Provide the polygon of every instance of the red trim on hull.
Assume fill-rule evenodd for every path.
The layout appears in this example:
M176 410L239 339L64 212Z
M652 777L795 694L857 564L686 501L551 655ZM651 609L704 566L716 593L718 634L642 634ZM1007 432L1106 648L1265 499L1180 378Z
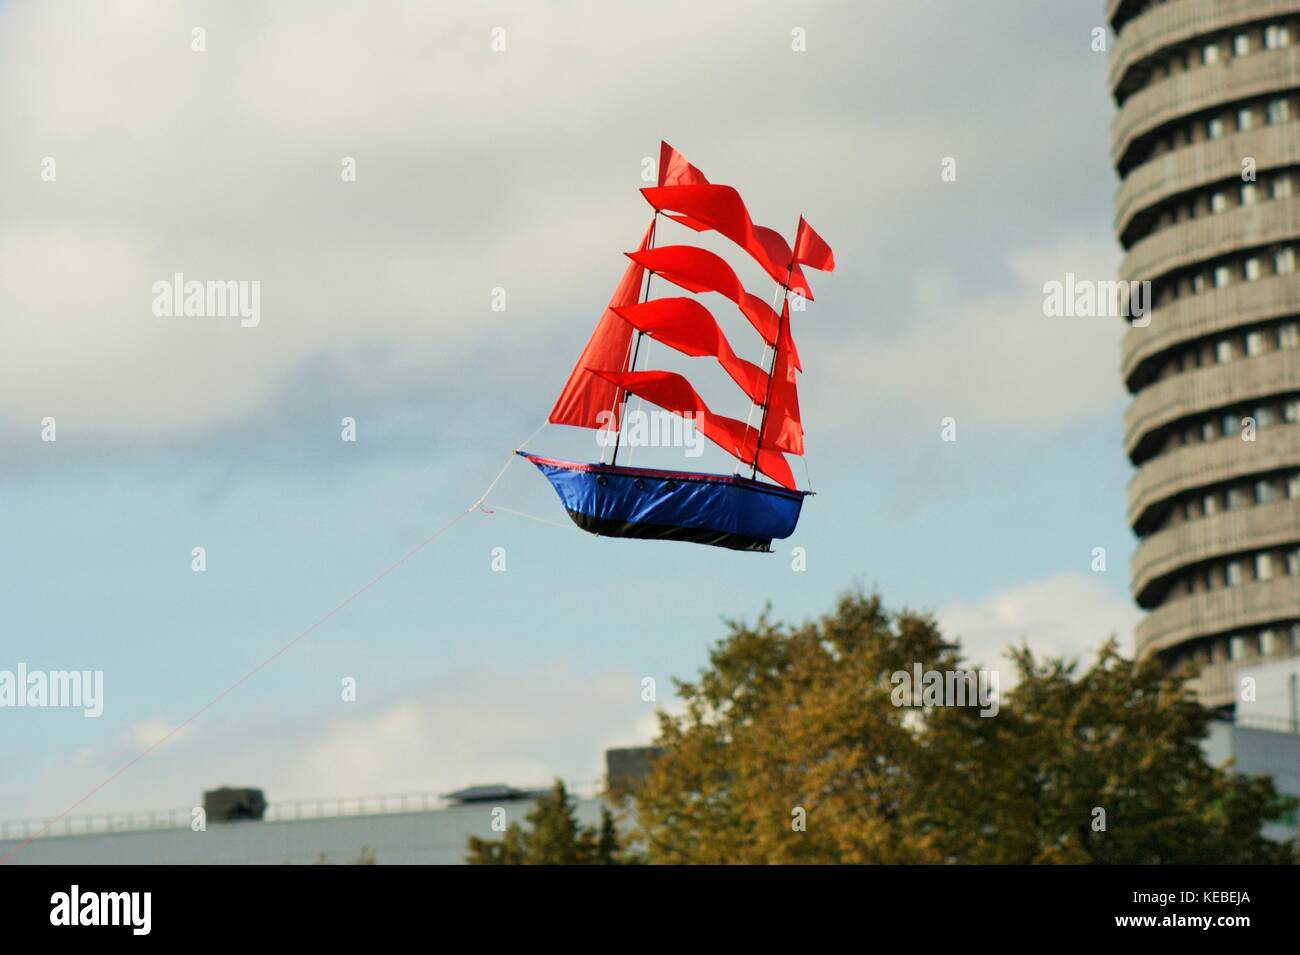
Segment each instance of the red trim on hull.
M568 470L650 477L663 480L694 481L719 484L731 484L763 492L772 493L791 498L800 498L812 496L814 492L801 490L792 490L776 485L734 475L722 475L697 472L682 472L666 470L595 464L584 464L545 457L517 450L519 455L531 461Z

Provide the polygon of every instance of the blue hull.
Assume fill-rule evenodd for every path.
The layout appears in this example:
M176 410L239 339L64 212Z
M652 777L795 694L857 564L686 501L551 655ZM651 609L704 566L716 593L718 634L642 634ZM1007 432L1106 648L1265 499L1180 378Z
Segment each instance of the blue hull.
M740 550L771 552L771 540L788 538L795 530L806 491L791 491L778 486L735 476L689 473L560 461L519 452L542 472L552 484L573 521L583 529L601 536L688 541Z

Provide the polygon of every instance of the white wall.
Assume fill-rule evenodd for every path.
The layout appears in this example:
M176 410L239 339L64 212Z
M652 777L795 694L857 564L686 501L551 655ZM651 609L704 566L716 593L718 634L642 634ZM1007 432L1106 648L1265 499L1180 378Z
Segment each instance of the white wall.
M332 864L342 864L356 859L365 845L375 852L377 864L462 864L467 837L500 838L491 828L491 812L498 804L506 809L508 821L520 821L533 805L531 801L466 805L425 812L380 814L291 821L250 821L210 824L204 833L179 828L116 833L42 837L28 844L10 861L21 864L313 864L323 852ZM598 824L600 801L595 799L576 800L576 814L583 824ZM0 841L0 857L17 843Z

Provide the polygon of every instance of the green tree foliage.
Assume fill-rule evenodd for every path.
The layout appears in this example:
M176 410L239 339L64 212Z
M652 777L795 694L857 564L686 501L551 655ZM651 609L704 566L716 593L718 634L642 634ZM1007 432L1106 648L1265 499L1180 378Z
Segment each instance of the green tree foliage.
M357 857L349 864L360 865L373 865L377 864L377 856L374 850L367 845L363 845Z
M525 865L601 865L622 864L634 861L622 848L613 817L607 808L602 806L600 827L578 825L574 803L561 780L557 779L551 791L541 796L526 816L527 827L511 821L500 840L486 840L471 836L468 841L466 861L470 864Z
M765 612L753 626L732 622L697 681L676 683L686 711L679 715L660 714L660 758L636 795L637 841L655 863L1237 863L1293 861L1295 848L1263 839L1260 825L1295 807L1295 800L1279 797L1269 777L1247 778L1207 763L1201 747L1212 716L1185 691L1185 675L1172 673L1156 660L1126 660L1111 641L1085 672L1063 659L1038 660L1026 647L1015 652L1016 686L1003 694L997 715L981 718L978 706L899 707L891 699L896 671L971 669L927 614L886 612L878 597L851 593L822 619L792 628L774 624Z

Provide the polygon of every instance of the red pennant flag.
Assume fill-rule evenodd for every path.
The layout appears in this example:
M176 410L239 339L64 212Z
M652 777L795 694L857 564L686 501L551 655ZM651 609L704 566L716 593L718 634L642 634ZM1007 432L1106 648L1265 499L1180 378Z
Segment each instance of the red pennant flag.
M777 282L782 282L788 270L792 287L812 301L812 295L799 267L800 261L777 231L749 223L747 211L736 193L735 199L746 221L742 224L731 210L725 210L721 220L716 214L699 217L685 213L685 209L673 210L680 214L667 216L696 231L716 230L730 238L751 254ZM665 141L661 141L658 187L687 186L711 186L704 174L686 160L684 156ZM830 251L814 233L813 237L829 255ZM652 204L662 211L658 203L651 199ZM715 205L713 212L724 211Z
M697 229L702 226L724 235L746 251L776 281L801 294L810 301L814 298L806 280L784 239L773 230L754 225L738 192L729 185L695 185L644 188L640 191L657 211L681 213L673 218Z
M689 163L686 158L667 143L661 141L661 149L658 174L658 186L701 184L708 184L708 180L700 170Z
M832 272L835 268L833 253L827 244L801 216L799 220L794 249L794 261L821 271Z

